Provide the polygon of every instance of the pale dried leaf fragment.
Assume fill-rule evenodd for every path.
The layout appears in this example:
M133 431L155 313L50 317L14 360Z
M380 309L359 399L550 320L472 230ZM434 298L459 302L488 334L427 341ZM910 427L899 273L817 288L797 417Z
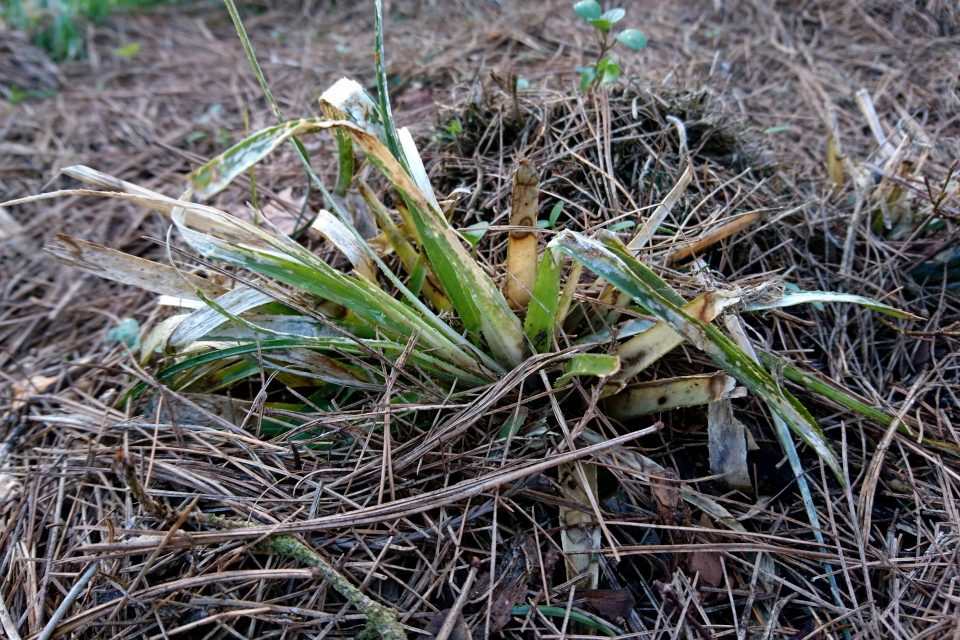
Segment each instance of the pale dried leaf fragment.
M752 493L752 487L747 462L747 448L746 427L734 417L732 404L729 399L722 399L708 405L708 427L709 453L711 474L722 476L719 481L729 488Z
M227 290L204 278L151 261L136 257L83 240L58 233L55 238L57 244L45 246L44 252L59 262L112 281L135 286L154 293L192 300L198 300L197 291L215 299Z
M575 463L558 467L558 476L566 498L584 505L582 510L560 506L561 544L565 557L568 580L584 574L589 575L589 589L596 589L599 581L599 566L596 555L592 553L572 553L599 550L601 541L601 532L598 526L585 524L596 521L596 516L591 506L591 501L584 488L584 481L593 495L597 496L597 470L595 465L589 464L579 465ZM586 479L581 476L579 469L582 469Z
M11 389L14 400L11 406L12 410L16 411L23 405L25 400L33 396L45 393L60 377L59 375L55 376L46 376L37 374L20 380L11 385Z
M19 234L23 227L3 208L0 208L0 240L5 240Z
M370 254L360 243L340 219L322 208L318 213L311 226L314 231L332 244L342 253L346 256L353 266L356 274L371 282L376 282L376 269L375 264Z

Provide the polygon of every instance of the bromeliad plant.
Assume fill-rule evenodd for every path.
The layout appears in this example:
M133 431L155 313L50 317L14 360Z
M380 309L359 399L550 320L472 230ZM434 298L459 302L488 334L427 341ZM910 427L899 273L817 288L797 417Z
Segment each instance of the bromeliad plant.
M735 314L808 303L852 302L901 319L912 315L860 296L819 292L750 291L703 286L702 294L688 300L638 257L642 250L660 264L678 262L708 241L706 237L683 252L655 253L646 246L692 180L693 168L688 166L673 189L626 245L610 230L590 236L565 229L541 247L538 218L540 188L537 168L525 160L515 169L506 262L492 275L477 262L477 240L488 230L453 226L454 197L438 200L410 131L395 128L387 91L380 2L376 2L376 101L353 80L341 79L319 98L324 117L285 121L265 81L232 1L225 0L251 63L279 123L255 133L190 174L191 188L177 200L84 167L69 167L63 172L93 187L33 196L7 205L63 195L96 195L129 200L161 213L210 271L219 271L235 284L231 287L180 269L171 258L179 249L168 243L171 267L63 235L47 251L54 258L88 272L158 293L164 301L196 309L164 320L141 342L144 361L161 352L155 378L176 391L211 394L249 380L274 379L292 389L319 388L302 406L274 407L280 417L265 433L313 437L303 416L343 389L367 392L389 404L403 387L401 402L439 406L454 392L477 389L477 397L446 437L459 435L530 374L556 390L579 379L592 403L610 419L624 421L685 406L719 403L737 393L752 392L770 407L777 436L795 471L809 517L821 543L817 516L792 438L796 437L813 449L842 484L846 481L834 451L809 411L777 381L780 375L889 426L894 421L841 389L806 375L771 355L755 353ZM291 144L330 210L317 211L310 227L350 261L349 273L336 268L277 227L252 224L206 203L286 142ZM563 550L568 551L568 576L590 573L592 589L598 584L599 565L589 552L600 547L600 533L591 514L565 507L560 509ZM638 382L634 378L684 342L708 355L718 366L714 373ZM585 74L585 88L614 80L619 69L607 54L611 25L624 16L621 9L602 14L594 1L577 4L577 11L597 29L602 58ZM338 150L338 179L331 193L317 176L300 137L331 133ZM597 467L577 461L560 467L561 484L572 500L597 508ZM577 408L550 395L537 407L518 407L496 437L509 442L533 410L566 428L564 411ZM405 637L394 616L363 601L345 582L336 588L365 612L369 623L386 638ZM605 462L647 480L667 471L638 452L619 450ZM744 529L721 504L681 483L680 496L730 529ZM390 211L357 170L356 153L385 180L395 211ZM324 560L304 547L279 539L268 548L321 568ZM435 445L416 443L391 460L397 470L415 463ZM637 50L646 42L641 33L627 29L615 39ZM649 319L620 320L625 307L631 304ZM579 436L592 445L604 441L601 435L585 428ZM599 278L577 294L584 269ZM264 405L265 387L240 428ZM554 205L548 226L555 226L561 209ZM388 444L390 412L381 425ZM201 513L190 516L199 522L215 522ZM267 423L259 412L257 432Z
M539 185L536 169L523 161L515 172L510 234L502 290L471 254L471 246L449 221L454 201L437 199L410 132L394 127L385 79L380 8L377 2L377 71L379 100L372 99L356 81L341 79L319 98L325 117L284 122L267 88L238 18L237 28L281 124L257 132L190 174L192 188L177 200L80 166L63 172L95 188L37 195L7 205L69 194L106 196L135 202L167 216L188 246L209 260L236 267L236 286L229 290L208 279L61 234L47 252L60 261L116 281L136 285L197 310L165 319L143 342L144 357L163 352L157 378L174 388L214 392L266 371L293 386L326 385L376 391L388 385L384 366L412 367L430 378L429 394L489 385L532 358L566 364L554 386L568 385L574 376L599 376L608 413L620 420L675 408L712 402L730 394L738 383L757 396L844 481L836 456L813 417L771 374L772 359L764 366L711 322L735 306L747 312L805 303L839 301L856 303L902 319L912 315L863 297L822 292L780 293L760 303L746 291L709 290L692 300L686 300L636 255L650 234L642 227L627 245L608 231L591 237L566 229L540 250L537 226ZM277 228L264 229L199 201L209 200L287 141L292 143L333 211L319 210L311 226L349 259L353 271L342 273ZM636 376L684 341L707 354L723 373L630 384ZM311 169L299 137L329 131L338 144L339 172L335 194L329 193ZM398 220L356 174L354 156L357 151L387 180L394 198ZM380 236L368 242L355 229L356 215L339 204L351 188L358 189L378 225ZM601 305L577 316L570 312L583 267L601 277ZM786 367L786 376L856 410L866 410L855 398ZM621 308L630 300L658 322L630 320L618 323ZM647 221L655 228L686 186L686 178ZM620 11L589 17L601 31L621 17ZM382 258L395 252L406 274L393 272ZM594 334L590 322L600 317L615 329ZM585 2L576 5L582 16L594 16ZM564 257L574 260L564 277ZM608 352L614 336L624 341Z
M63 171L94 188L33 196L8 205L62 195L98 195L133 201L165 215L188 246L236 282L231 289L209 279L63 235L47 251L53 257L91 273L146 289L196 310L164 320L142 341L144 357L162 352L156 379L174 389L212 393L253 377L270 376L292 388L355 389L388 395L396 379L413 380L422 398L445 399L451 392L514 384L533 371L554 388L598 377L594 395L609 418L622 421L675 408L712 403L747 389L765 402L774 416L778 436L800 476L792 433L816 452L842 484L845 480L833 448L808 410L776 380L773 371L872 418L890 420L842 390L825 384L771 357L759 359L742 332L730 336L712 323L719 318L736 328L732 311L752 312L805 303L852 302L898 318L913 318L910 314L859 296L819 292L775 293L710 288L689 301L637 256L691 181L691 166L627 245L609 231L590 236L563 230L541 249L538 227L539 177L532 163L520 162L514 177L507 260L494 278L476 260L477 229L458 230L450 221L456 198L438 200L410 132L394 126L387 89L379 1L376 21L377 101L353 80L341 79L319 98L324 117L285 122L268 88L231 0L226 0L245 48L279 123L255 133L190 174L191 188L181 199L174 199L80 166ZM289 141L331 209L317 212L311 227L350 260L350 273L339 270L275 227L260 227L204 203ZM684 342L704 352L719 367L716 373L635 383L635 377ZM339 158L336 188L329 193L312 169L301 136L332 133ZM597 29L605 55L610 26L623 16L622 9L600 14L598 5L588 0L577 4L577 11ZM396 211L394 215L358 173L356 152L386 180ZM732 527L740 526L722 506L691 490L682 497ZM595 470L577 465L585 500L595 502ZM584 268L600 277L590 288L598 297L575 296ZM628 29L615 37L631 48L643 47L643 35ZM625 306L632 303L653 320L619 320ZM653 462L625 451L636 469L660 469ZM596 549L597 540L563 542L565 548ZM369 240L357 231L361 219L379 235ZM562 410L553 396L546 414L562 420ZM515 417L500 435L509 439L519 422ZM599 74L600 60L587 84L612 76ZM383 259L395 252L397 272ZM412 461L423 452L418 449L404 456ZM569 509L565 520L573 525L577 517Z

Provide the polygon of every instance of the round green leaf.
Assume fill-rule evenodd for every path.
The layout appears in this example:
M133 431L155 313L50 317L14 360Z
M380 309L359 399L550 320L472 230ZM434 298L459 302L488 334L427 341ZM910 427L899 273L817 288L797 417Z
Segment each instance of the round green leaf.
M620 66L615 62L611 61L605 66L602 81L605 84L610 84L614 82L619 78L621 71Z
M601 17L608 21L612 24L617 22L621 20L625 15L625 10L621 8L614 8L604 13Z
M594 0L581 0L574 5L574 9L580 17L587 21L601 17L602 10L599 4Z
M616 39L631 49L638 51L643 49L647 43L647 38L641 31L634 29L627 29L616 35Z
M607 20L601 17L602 18L590 19L589 18L588 23L594 27L604 32L608 32L611 26L611 22Z
M597 73L594 69L590 68L583 72L581 76L581 82L580 84L581 92L586 93L589 88L596 78L597 77Z

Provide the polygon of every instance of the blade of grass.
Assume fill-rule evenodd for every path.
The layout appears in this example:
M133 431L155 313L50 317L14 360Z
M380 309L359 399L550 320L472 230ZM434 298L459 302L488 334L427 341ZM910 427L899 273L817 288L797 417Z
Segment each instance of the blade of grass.
M369 247L350 219L342 210L311 167L306 150L295 136L291 140L297 154L310 178L327 201L329 206L354 235L360 244L372 254L374 261L382 272L407 300L411 307L425 316L433 324L435 317L426 305L421 302ZM224 0L231 18L234 23L252 68L279 123L283 125L284 119L263 75L255 56L251 44L240 19L233 0ZM447 325L441 322L433 328L440 333L452 344L460 344L461 338ZM495 371L500 370L500 366L481 351L469 347L473 356L483 362L485 366ZM378 82L382 79L382 88L381 99L386 98L386 80L382 65L383 57L381 51L376 54L379 67ZM386 109L382 111L386 136L388 125L391 132L394 128L392 115L389 109L389 100L386 99ZM378 51L382 49L382 28L378 28ZM377 21L379 26L381 12L378 1Z
M389 100L388 83L384 50L383 31L382 0L375 0L375 61L376 77L380 111L383 121L382 123L389 151L397 161L407 169L395 125Z
M45 253L62 263L109 280L135 286L159 294L194 300L198 300L197 289L210 297L217 297L226 292L224 288L202 277L176 270L172 267L133 256L70 236L59 234L55 236L57 244L43 248Z
M426 269L421 263L421 257L404 237L381 202L362 179L359 184L359 191L376 218L378 223L412 279L416 271ZM425 274L422 284L422 292L438 312L446 311L450 307L451 303L444 293L435 275L431 272Z
M204 199L208 199L225 189L235 179L246 172L285 142L295 137L321 130L319 119L301 119L265 128L239 142L189 174L195 193Z
M759 311L808 303L841 302L853 303L897 318L917 321L923 319L910 313L863 296L836 292L813 291L785 292L776 300L758 300L745 305L744 311Z
M393 185L406 203L418 231L428 258L444 289L468 331L484 337L496 361L505 367L515 367L526 358L526 352L522 325L490 278L479 266L467 251L440 211L432 206L410 176L376 139L358 128L341 124L348 131L367 158Z

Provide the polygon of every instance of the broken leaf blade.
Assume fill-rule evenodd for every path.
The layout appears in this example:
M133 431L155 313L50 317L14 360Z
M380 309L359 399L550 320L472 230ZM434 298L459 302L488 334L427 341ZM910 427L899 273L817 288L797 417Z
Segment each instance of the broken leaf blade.
M736 379L721 372L712 374L663 379L629 385L624 390L606 399L604 406L607 414L611 417L621 421L679 408L709 404L727 396L735 389Z
M564 374L557 379L553 387L558 388L566 384L575 376L584 376L607 377L615 374L620 368L620 360L616 355L594 354L585 354L579 353L572 356L565 365Z

